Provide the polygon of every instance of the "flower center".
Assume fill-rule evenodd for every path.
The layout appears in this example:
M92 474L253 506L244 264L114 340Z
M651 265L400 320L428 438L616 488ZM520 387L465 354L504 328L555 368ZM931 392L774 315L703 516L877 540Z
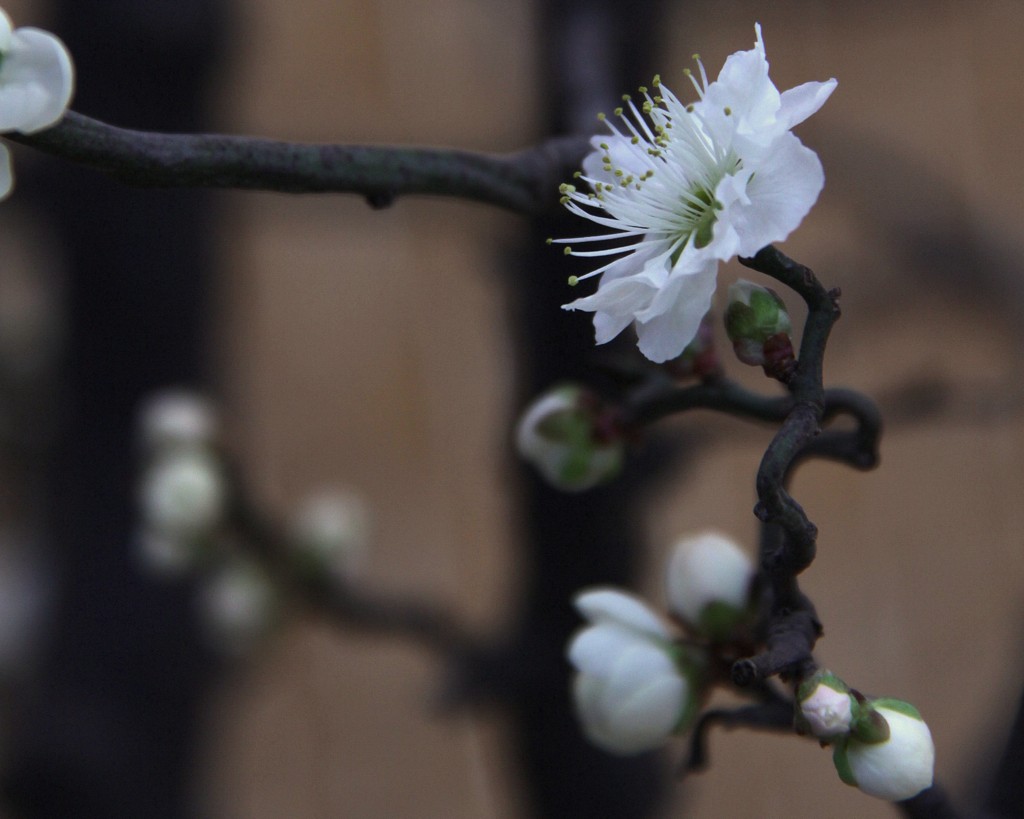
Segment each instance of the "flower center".
M692 234L694 247L699 249L707 246L713 238L713 227L717 219L716 211L722 209L722 204L714 198L713 191L698 184L680 198L683 204L684 234L688 237Z

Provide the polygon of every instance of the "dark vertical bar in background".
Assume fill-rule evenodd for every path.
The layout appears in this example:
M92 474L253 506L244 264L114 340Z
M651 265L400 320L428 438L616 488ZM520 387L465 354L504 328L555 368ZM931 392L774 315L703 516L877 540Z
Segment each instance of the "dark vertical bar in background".
M13 734L11 767L5 783L8 799L23 817L194 817L188 782L202 694L211 675L196 637L186 585L151 581L138 571L132 543L133 499L132 431L137 404L148 392L164 386L200 383L208 372L212 212L210 195L201 191L140 191L124 187L90 171L62 163L44 163L35 184L67 265L66 340L58 424L60 436L51 470L45 534L59 586L40 671ZM178 131L207 129L204 93L224 40L224 4L218 0L57 0L55 29L71 50L78 71L74 109L123 126Z
M526 783L531 814L554 819L589 817L641 819L654 813L664 799L668 780L665 758L655 753L621 760L596 749L583 738L568 694L569 666L565 658L566 641L581 622L570 601L579 589L593 584L633 585L642 548L637 517L641 490L651 482L637 463L610 487L570 496L550 489L531 472L523 469L523 595L514 643L521 665L531 671L512 708L514 751ZM649 79L660 3L655 0L561 0L539 4L542 103L548 135L598 132L596 113L613 108L620 95ZM560 306L574 295L565 284L574 261L546 246L546 237L578 235L587 229L578 219L555 216L533 221L519 257L512 262L510 297L516 312L522 388L528 398L562 380L582 380L591 374L594 352L592 314L561 311Z

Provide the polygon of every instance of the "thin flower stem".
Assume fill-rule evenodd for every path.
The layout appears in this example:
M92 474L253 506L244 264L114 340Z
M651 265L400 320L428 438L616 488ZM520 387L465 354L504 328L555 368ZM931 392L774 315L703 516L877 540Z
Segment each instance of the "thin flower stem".
M210 134L168 134L121 129L71 111L55 127L29 135L10 133L4 137L58 157L95 168L127 184L144 187L194 187L231 188L298 193L338 192L362 194L372 207L387 207L398 195L427 194L461 198L492 204L520 213L539 214L558 206L558 186L578 167L589 146L583 137L554 138L514 154L498 155L450 149L295 143L258 138Z

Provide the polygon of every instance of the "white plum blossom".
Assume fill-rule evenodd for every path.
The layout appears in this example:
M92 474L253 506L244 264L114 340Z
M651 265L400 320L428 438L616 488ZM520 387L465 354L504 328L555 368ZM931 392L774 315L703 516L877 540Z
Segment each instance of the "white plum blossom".
M610 589L597 589L580 593L575 600L576 607L590 623L571 640L567 656L578 671L572 688L577 711L587 737L597 746L617 755L629 755L656 748L681 726L693 712L694 694L692 682L680 668L672 653L672 636L664 624L644 603L625 593Z
M732 540L716 532L710 531L699 535L682 539L676 545L670 560L667 575L667 594L671 611L695 631L713 639L726 639L734 627L744 619L750 607L751 584L755 573L751 560Z
M605 119L612 134L593 138L594 151L585 158L579 178L590 190L562 185L562 201L570 211L612 231L600 235L554 240L560 243L611 242L610 246L588 252L566 247L567 255L615 258L582 277L570 277L570 283L601 274L598 291L564 306L568 309L593 311L597 343L606 343L634 322L642 354L659 363L678 356L695 335L714 295L718 263L738 255L751 256L767 244L783 240L797 227L817 199L825 180L819 157L789 131L818 110L833 91L837 81L809 82L780 93L770 79L759 24L754 49L730 55L716 80L710 83L698 57L699 79L690 75L699 100L685 105L655 77L653 89L640 88L644 99L639 108L629 96L615 113L621 124Z
M889 738L882 742L870 743L851 737L848 742L838 744L834 753L834 761L844 781L875 797L891 801L900 801L911 798L933 784L935 755L934 743L927 725L913 706L899 700L877 700L870 704L888 723Z
M69 104L74 84L72 62L66 47L56 36L44 31L29 27L14 29L10 17L0 8L0 133L15 131L28 134L50 127L62 118ZM0 144L0 200L8 195L13 183L9 151Z

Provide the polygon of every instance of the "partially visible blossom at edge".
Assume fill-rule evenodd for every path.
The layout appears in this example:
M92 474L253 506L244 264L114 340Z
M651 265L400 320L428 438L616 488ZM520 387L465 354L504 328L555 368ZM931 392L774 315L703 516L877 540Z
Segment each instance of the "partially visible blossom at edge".
M593 138L594 151L585 158L579 178L590 190L562 185L562 201L570 211L610 230L602 235L552 240L571 245L564 251L572 256L616 257L570 283L601 274L598 291L565 305L565 309L594 311L596 342L605 344L634 322L642 354L660 363L678 356L694 337L714 295L718 263L738 255L750 256L769 243L784 240L801 222L823 189L824 175L818 156L789 131L817 111L835 89L836 81L806 83L780 94L770 79L759 24L754 49L731 54L716 80L710 83L698 58L700 81L691 75L699 100L685 105L655 77L653 89L640 88L644 99L639 108L627 95L615 114L620 124L605 119L612 134ZM596 250L579 250L571 246L595 241L613 244Z
M28 134L50 127L62 118L70 102L74 84L72 61L64 44L53 34L31 27L13 29L10 17L0 8L0 133L15 131ZM0 144L0 199L6 198L12 188L13 180L9 151Z

